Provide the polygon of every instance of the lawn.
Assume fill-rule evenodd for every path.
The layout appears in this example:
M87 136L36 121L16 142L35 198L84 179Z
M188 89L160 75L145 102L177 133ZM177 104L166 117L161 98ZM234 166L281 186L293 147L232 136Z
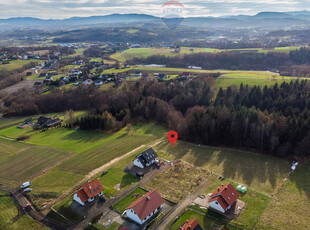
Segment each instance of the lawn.
M238 226L244 229L253 229L260 216L266 208L272 199L271 196L266 195L258 192L250 188L249 188L247 192L244 194L239 192L239 199L245 202L246 203L246 207L245 209L237 219L230 222L232 224L236 226ZM212 193L215 189L223 184L230 183L236 188L238 184L228 180L224 180L224 181L217 180L216 183L212 184L212 186L210 186L206 192L207 194ZM220 215L216 215L217 218ZM225 220L224 216L222 220Z
M20 214L18 214L18 209L19 207L12 197L8 194L1 191L0 192L0 229L5 230L21 230L19 229L27 230L31 230L35 229L39 230L48 229L48 228L36 222L29 216L23 212L22 210Z
M135 190L125 197L120 201L114 205L112 206L112 210L113 209L119 212L119 213L123 213L128 206L133 202L147 193L147 191L141 188L140 188L135 189Z
M0 65L0 70L3 69L5 69L9 71L23 67L23 66L32 62L39 62L36 60L13 60L8 63L10 64L6 64Z
M290 170L290 162L280 158L262 154L226 148L220 148L205 146L200 146L186 142L178 141L173 148L167 140L154 148L157 153L162 157L170 159L181 159L194 165L223 176L242 184L249 186L258 191L271 194L279 187Z
M141 148L140 150L130 156L126 158L121 161L114 164L109 168L107 169L108 173L109 174L103 175L99 175L99 178L101 182L105 189L104 190L104 196L111 198L117 195L120 191L125 189L129 187L133 184L138 182L139 180L138 178L130 174L124 172L125 167L136 158L137 155L147 149L148 148Z
M274 200L271 201L269 205L265 210L255 228L256 229L285 229L289 230L292 229L305 230L310 229L310 223L309 219L310 213L309 207L310 203L310 163L305 163L302 165L297 167L296 171L292 174L290 178L285 182L284 186Z
M69 158L73 155L67 151L51 147L46 147L26 144L0 138L0 183L9 184L7 185L16 186L20 185L23 181L31 180L48 169L54 167L57 163Z
M224 225L227 230L236 230L239 228L236 228L224 223L224 222L212 219L209 217L200 213L193 210L186 210L180 217L171 227L170 230L178 230L180 226L188 220L196 219L202 228L207 230L212 229L212 230L219 229L218 227L222 226Z
M168 169L162 172L149 182L143 185L143 188L150 190L156 190L165 198L171 200L175 202L181 202L185 198L192 192L200 185L208 179L210 186L217 178L208 174L204 169L196 167L186 162L180 161L172 166Z
M55 211L56 211L67 218L67 219L73 223L80 221L83 219L81 215L72 210L71 205L73 201L72 198L72 196L70 196L64 200L53 207Z

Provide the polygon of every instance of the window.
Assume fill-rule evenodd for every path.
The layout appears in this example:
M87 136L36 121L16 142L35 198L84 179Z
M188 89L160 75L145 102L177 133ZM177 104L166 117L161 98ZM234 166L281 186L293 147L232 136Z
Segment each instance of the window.
M233 196L236 194L232 193Z
M231 200L229 196L228 198L230 200Z
M97 189L94 189L94 193L96 190Z
M216 200L215 204L218 205L219 204Z
M92 194L92 191L90 191L90 194Z

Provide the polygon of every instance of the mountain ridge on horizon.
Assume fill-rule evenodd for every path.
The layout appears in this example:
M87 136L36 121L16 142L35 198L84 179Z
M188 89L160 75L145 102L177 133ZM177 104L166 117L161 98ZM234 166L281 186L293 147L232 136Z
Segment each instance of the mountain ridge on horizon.
M130 14L111 14L102 16L74 17L63 19L43 19L32 17L17 17L5 19L0 19L0 31L10 31L18 29L35 29L55 31L59 30L76 29L88 27L88 28L102 26L111 26L118 25L131 26L137 24L137 22L142 23L150 23L158 25L163 23L163 18L151 15L134 13ZM211 16L195 17L184 17L182 24L185 26L217 28L255 28L253 27L262 28L296 27L300 28L305 27L310 29L310 11L298 11L280 12L264 11L266 12L261 12L255 15L231 15L216 17Z

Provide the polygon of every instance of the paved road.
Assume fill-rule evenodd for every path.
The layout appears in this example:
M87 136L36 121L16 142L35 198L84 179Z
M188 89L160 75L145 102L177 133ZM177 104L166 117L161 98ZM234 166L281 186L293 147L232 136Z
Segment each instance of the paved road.
M169 224L186 208L201 194L205 193L205 192L208 188L210 185L209 181L207 180L202 184L192 193L182 201L174 211L169 215L165 216L163 221L161 223L157 230L166 230Z

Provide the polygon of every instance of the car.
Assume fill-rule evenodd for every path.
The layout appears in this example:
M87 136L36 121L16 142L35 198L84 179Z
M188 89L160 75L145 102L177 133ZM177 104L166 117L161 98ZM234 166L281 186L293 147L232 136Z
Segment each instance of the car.
M28 182L24 182L20 188L23 189L24 189L30 186L31 184L31 183L29 180Z
M102 176L108 174L108 171L103 171L102 174Z
M105 197L101 196L99 199L100 201L105 202L106 202L106 201Z
M32 188L28 188L24 189L23 193L28 193L32 191Z
M205 199L205 195L200 195L201 200L202 199Z

